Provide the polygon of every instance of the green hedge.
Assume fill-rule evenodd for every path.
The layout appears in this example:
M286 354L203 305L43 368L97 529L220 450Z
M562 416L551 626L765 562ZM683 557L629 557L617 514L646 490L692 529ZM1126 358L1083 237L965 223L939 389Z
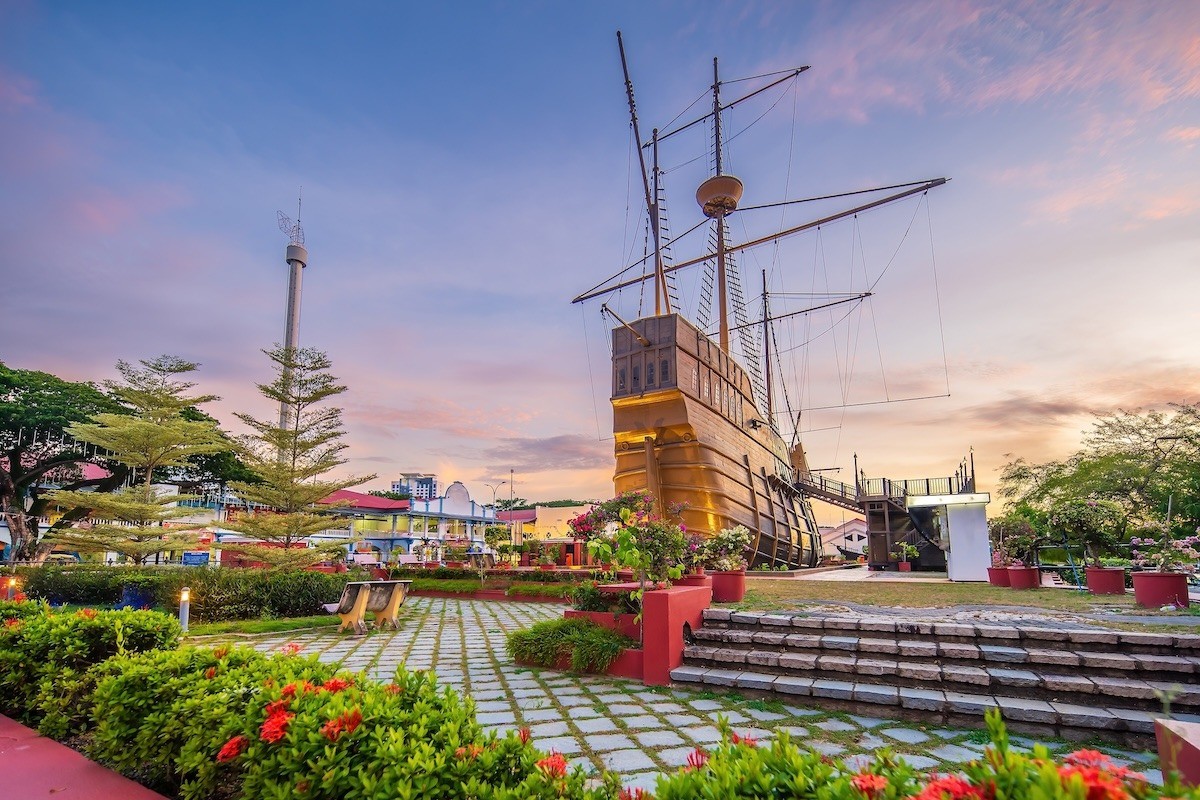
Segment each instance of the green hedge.
M569 659L572 671L604 673L624 649L637 647L638 643L612 630L599 626L587 619L573 618L541 621L528 628L508 635L506 646L511 657L520 662L546 667L556 667L564 659Z
M26 594L56 604L112 606L119 602L124 587L134 587L150 595L154 607L174 611L178 606L180 589L185 585L191 588L191 616L197 623L245 619L309 616L320 612L323 604L337 602L347 581L364 579L363 574L355 572L330 574L314 571L293 571L254 569L158 567L144 568L80 566L30 568L19 572Z
M515 800L612 800L619 789L613 777L590 781L579 768L569 772L562 756L548 756L529 745L528 732L484 733L475 719L473 703L448 688L438 688L431 673L398 671L388 685L342 674L310 657L280 656L269 658L244 650L189 649L114 660L94 693L96 727L90 755L130 776L152 777L152 787L188 800L211 798L427 798Z
M175 618L158 612L81 610L74 613L51 613L38 603L26 603L40 611L22 617L6 616L0 632L0 708L8 715L34 724L45 734L61 738L86 728L88 706L83 702L95 684L95 667L116 654L176 648L181 633L180 624Z
M489 569L484 572L488 579L500 578L528 583L559 583L574 584L595 578L595 571L586 569L550 571L518 571L503 569ZM402 567L389 569L390 578L395 580L432 578L439 579L470 579L479 580L478 570L459 568L440 567L433 569Z

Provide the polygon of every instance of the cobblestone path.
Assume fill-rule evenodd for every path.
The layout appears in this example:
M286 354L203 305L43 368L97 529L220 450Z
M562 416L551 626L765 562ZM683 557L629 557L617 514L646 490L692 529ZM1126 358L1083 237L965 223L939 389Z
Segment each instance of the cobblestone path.
M951 771L982 754L984 736L977 730L928 726L684 689L652 689L630 681L516 667L504 648L507 633L562 614L562 605L410 598L402 610L400 631L354 636L325 630L252 638L248 644L267 653L293 641L326 662L338 662L348 669L384 682L401 663L412 669L433 669L442 683L474 698L480 724L501 731L527 724L539 748L557 750L587 770L606 768L619 773L628 785L652 789L658 774L680 768L693 748L709 746L720 739L715 723L718 713L726 717L738 733L766 740L780 730L821 752L853 762L887 746L915 767ZM1156 754L1130 752L1110 745L1090 743L1122 764L1142 771L1152 782L1161 783ZM1054 753L1066 753L1080 745L1053 740L1045 742ZM1026 748L1033 743L1022 736L1012 736L1013 743Z

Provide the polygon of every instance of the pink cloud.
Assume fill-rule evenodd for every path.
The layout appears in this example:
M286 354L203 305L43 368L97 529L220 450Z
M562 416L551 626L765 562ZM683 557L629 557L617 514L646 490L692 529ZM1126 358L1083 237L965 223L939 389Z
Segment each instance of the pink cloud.
M1176 127L1167 131L1166 138L1169 140L1181 142L1189 146L1200 140L1200 127L1193 126L1191 127Z
M1152 221L1187 215L1200 210L1200 197L1194 191L1186 190L1182 190L1166 195L1155 195L1148 197L1139 215L1143 219Z
M65 199L68 218L82 232L91 234L112 235L135 225L147 217L186 204L186 194L179 188L163 184L136 187L122 194L97 186L84 187Z
M1120 168L1112 168L1103 173L1073 182L1060 191L1050 193L1034 205L1038 214L1056 220L1062 220L1071 217L1073 213L1081 209L1103 206L1117 200L1122 194L1128 182L1128 175Z
M1114 93L1136 108L1146 109L1200 96L1200 8L1194 4L1139 4L1123 2L1049 4L1041 2L1010 3L957 1L882 6L866 3L847 12L842 5L828 5L817 19L815 40L804 43L805 62L815 65L813 79L803 86L830 101L820 106L828 114L865 122L873 111L887 107L919 110L935 99L978 108L1065 95L1111 97Z
M14 109L31 106L36 103L36 85L34 81L26 76L14 73L0 66L0 109Z

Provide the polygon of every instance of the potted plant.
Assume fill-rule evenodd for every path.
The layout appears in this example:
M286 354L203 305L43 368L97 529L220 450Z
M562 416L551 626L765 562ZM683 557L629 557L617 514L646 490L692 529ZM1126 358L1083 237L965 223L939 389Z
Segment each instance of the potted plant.
M1187 575L1183 570L1186 565L1200 560L1200 531L1190 536L1177 536L1165 523L1156 523L1143 530L1140 536L1132 537L1130 542L1135 563L1143 569L1132 573L1135 601L1144 607L1160 607L1172 605L1179 609L1189 607Z
M898 561L897 567L900 572L910 572L912 565L908 559L918 557L919 551L917 547L907 542L900 542L895 544L895 548L890 555Z
M706 563L712 574L714 602L739 602L745 597L745 570L748 564L745 555L754 535L744 526L739 525L735 527L723 529L707 542L708 559Z
M1037 564L1038 546L1041 542L1041 538L1028 521L1023 520L1015 524L1015 530L1006 537L1007 545L1013 557L1007 569L1010 588L1023 590L1034 589L1040 587L1040 574Z
M514 545L515 552L519 553L519 566L524 567L529 567L531 558L529 545L525 543Z
M681 585L706 585L712 581L705 574L705 564L707 557L707 543L704 538L694 534L687 537L684 553L683 563L684 573L676 582Z
M1116 546L1125 527L1125 514L1119 505L1111 501L1097 500L1069 500L1057 504L1051 512L1048 522L1065 535L1068 543L1082 548L1086 565L1085 571L1087 588L1091 594L1125 594L1125 571L1121 567L1102 567L1101 558Z
M466 553L466 548L454 546L444 547L443 555L444 565L449 568L463 568L464 560Z
M987 568L989 585L1005 587L1010 586L1008 570L1012 560L1005 539L1006 531L1012 524L1004 517L990 520L988 525L991 548L991 566Z
M540 570L549 571L557 567L559 558L561 557L562 550L559 545L545 545L542 549L539 561Z

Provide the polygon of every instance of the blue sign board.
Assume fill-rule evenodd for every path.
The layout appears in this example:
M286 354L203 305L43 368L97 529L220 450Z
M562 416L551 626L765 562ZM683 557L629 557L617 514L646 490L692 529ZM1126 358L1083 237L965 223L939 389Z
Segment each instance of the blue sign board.
M207 566L211 555L207 552L184 552L182 555L182 564L185 566Z

